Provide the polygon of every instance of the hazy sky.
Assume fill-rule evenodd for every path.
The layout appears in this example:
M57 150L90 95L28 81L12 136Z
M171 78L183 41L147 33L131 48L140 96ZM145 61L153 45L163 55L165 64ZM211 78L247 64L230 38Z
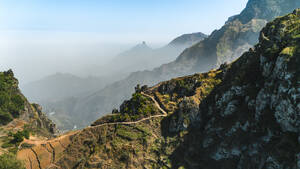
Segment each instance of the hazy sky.
M239 13L245 6L247 0L156 0L0 0L0 29L5 30L35 30L89 32L100 32L103 34L115 34L119 35L130 34L146 35L159 34L165 34L165 37L169 38L183 33L200 31L209 34L213 30L220 27L229 16Z
M181 34L195 32L202 32L208 34L222 26L228 17L237 14L245 7L247 0L137 0L0 0L0 70L9 68L13 68L20 80L26 82L37 79L45 75L61 71L64 72L73 72L73 69L78 69L78 64L83 67L91 63L101 65L118 53L139 42L144 41L155 47L166 43Z

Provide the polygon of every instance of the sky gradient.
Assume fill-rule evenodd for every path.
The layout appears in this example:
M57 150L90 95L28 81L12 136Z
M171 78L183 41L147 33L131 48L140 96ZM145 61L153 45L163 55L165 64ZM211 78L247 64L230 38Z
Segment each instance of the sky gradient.
M239 13L245 7L247 0L212 0L208 1L200 0L108 0L30 0L0 0L0 30L17 30L36 31L34 30L51 31L84 32L99 32L103 34L109 34L124 35L128 34L142 36L165 35L161 38L169 38L180 34L200 31L207 34L211 33L215 29L220 28L224 23L228 17Z

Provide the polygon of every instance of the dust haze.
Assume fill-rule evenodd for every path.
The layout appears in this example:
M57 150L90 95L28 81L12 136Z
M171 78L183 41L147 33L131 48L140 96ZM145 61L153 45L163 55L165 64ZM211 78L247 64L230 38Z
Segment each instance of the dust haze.
M58 73L69 73L80 77L97 76L96 70L110 61L120 53L127 50L143 40L137 37L131 36L131 39L120 39L118 35L103 35L98 33L80 32L28 31L0 31L0 57L1 61L0 68L1 71L12 68L21 85L22 86L28 83L36 81L53 74ZM163 43L156 42L151 45L158 46ZM102 72L102 75L109 74L109 72Z

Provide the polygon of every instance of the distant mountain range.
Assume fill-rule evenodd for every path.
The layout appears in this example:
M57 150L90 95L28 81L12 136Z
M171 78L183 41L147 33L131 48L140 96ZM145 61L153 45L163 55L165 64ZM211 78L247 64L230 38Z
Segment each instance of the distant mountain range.
M169 44L161 48L155 49L150 48L145 41L124 52L115 57L112 61L105 65L94 69L95 74L99 75L99 77L96 76L83 78L78 76L66 73L57 73L46 77L40 80L26 84L21 87L23 92L30 100L41 104L46 112L51 113L51 118L57 123L58 127L71 129L76 124L82 127L90 122L93 119L86 118L75 120L73 114L78 101L78 99L90 96L90 95L116 81L121 80L128 76L131 72L143 70L149 70L164 63L172 61L186 48L202 40L208 36L202 33L192 33L190 34L185 34L172 40ZM81 125L77 123L84 123Z
M157 49L152 49L144 42L135 46L127 51L120 54L110 61L109 63L94 70L96 74L101 76L105 76L113 74L118 74L123 73L122 75L131 73L137 71L150 70L161 65L175 60L178 55L185 49L203 40L208 36L200 32L198 33L185 34L172 40L169 44Z
M53 101L72 96L77 97L88 93L105 86L105 80L108 80L103 77L102 78L98 77L91 77L83 78L67 73L58 73L45 77L38 81L32 82L21 87L25 95L30 98L30 100L37 102L44 101Z
M267 22L279 16L281 16L293 11L295 8L300 7L300 0L249 0L249 1L245 9L238 15L229 18L228 20L222 28L213 32L209 37L184 50L175 61L165 64L150 71L149 70L136 72L133 73L123 80L111 84L89 96L78 98L77 103L74 107L72 114L81 119L84 118L89 121L110 112L114 108L119 106L124 99L128 99L134 91L133 86L140 84L152 85L161 81L167 80L174 77L183 76L199 72L207 71L218 66L223 63L231 61L237 58L251 47L258 42L259 32L265 26Z

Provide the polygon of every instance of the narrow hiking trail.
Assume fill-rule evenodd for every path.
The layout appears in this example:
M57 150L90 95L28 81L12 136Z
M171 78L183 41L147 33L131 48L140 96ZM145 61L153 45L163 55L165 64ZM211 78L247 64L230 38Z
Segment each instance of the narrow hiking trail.
M40 169L45 168L61 168L55 164L55 161L60 160L55 158L60 153L64 151L71 142L70 141L70 136L76 135L84 130L96 128L104 126L121 124L126 125L141 123L141 122L149 120L153 118L166 117L168 114L160 105L156 99L152 96L148 94L141 92L142 95L149 98L153 101L155 106L160 110L162 114L154 115L140 119L140 120L128 122L118 122L106 123L94 126L89 126L84 129L70 132L59 137L49 140L41 139L40 141L38 138L28 139L30 140L25 139L20 145L25 143L29 144L34 145L34 147L27 149L21 149L21 145L19 148L18 157L21 159L25 160L27 162L26 167L28 169L32 169L34 165L35 166ZM45 159L40 159L42 158L47 158ZM65 142L64 144L61 142ZM39 152L40 154L36 153Z
M168 114L163 108L162 109L160 105L154 97L150 95L146 94L142 92L141 93L141 94L152 99L152 102L153 100L155 104L160 111L163 112L164 115L167 115Z
M146 94L142 92L141 94L147 97L152 98L150 99L154 102L155 106L164 114L156 115L154 115L140 119L141 120L130 122L118 122L106 123L94 126L90 126L86 128L95 128L108 125L125 124L134 124L142 122L153 118L161 117L165 117L169 114L164 110L163 110L159 104L153 96Z

